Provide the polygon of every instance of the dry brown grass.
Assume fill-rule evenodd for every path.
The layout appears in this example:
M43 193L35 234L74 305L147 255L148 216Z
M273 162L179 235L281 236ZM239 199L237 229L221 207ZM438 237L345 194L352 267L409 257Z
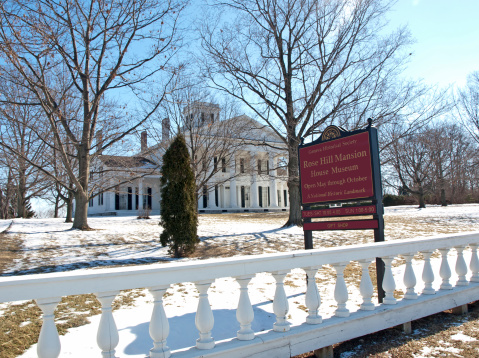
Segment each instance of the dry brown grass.
M0 233L0 273L3 273L7 268L11 267L14 260L21 257L21 251L22 247L21 242L21 237L18 235L12 235L4 233Z

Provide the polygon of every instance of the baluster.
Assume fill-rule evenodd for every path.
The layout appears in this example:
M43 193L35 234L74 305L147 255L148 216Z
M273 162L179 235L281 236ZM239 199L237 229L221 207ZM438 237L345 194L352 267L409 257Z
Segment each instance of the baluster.
M318 288L315 280L315 276L319 268L320 267L309 267L304 269L307 275L307 289L305 298L305 302L308 309L308 315L306 319L306 323L311 324L318 324L322 323L322 317L317 313L321 303L321 300Z
M195 321L196 326L199 331L200 338L196 342L196 347L199 349L210 349L214 348L215 344L213 337L211 337L211 331L214 325L214 317L209 303L208 296L207 292L210 286L214 281L202 281L194 283L199 293L199 299L197 311Z
M237 311L236 312L236 317L240 325L240 329L237 333L237 338L240 340L253 340L255 336L254 332L251 328L251 323L254 318L254 312L250 300L248 292L248 285L253 276L241 276L239 277L235 277L240 286L240 294Z
M112 303L115 297L120 292L117 291L113 292L104 292L95 294L101 305L101 310L102 312L97 334L97 343L102 351L102 357L107 358L115 358L115 348L119 342L119 337L116 325L112 313Z
M441 254L440 277L442 278L442 282L440 288L440 289L445 290L451 290L452 286L450 282L451 272L451 271L448 260L448 256L449 248L445 248L441 249L438 250Z
M398 303L394 296L394 293L396 286L394 278L392 271L392 262L394 258L386 257L387 258L382 258L384 262L385 266L385 271L382 285L385 292L385 297L382 303L392 305Z
M167 345L167 338L169 334L169 323L163 305L163 297L170 285L166 285L162 286L157 286L149 288L150 293L153 295L154 303L149 329L149 333L154 345L152 349L150 349L150 358L167 358L171 356L170 348Z
M283 282L286 275L289 271L277 271L272 273L272 274L276 281L275 297L273 303L273 310L276 316L276 321L273 327L274 331L281 332L285 332L290 330L290 323L286 319L287 314L289 311L289 306L286 294L284 288L284 284Z
M434 280L434 274L432 268L430 259L432 252L430 251L425 251L421 253L424 255L424 266L422 276L423 281L425 285L422 294L426 294L429 295L434 294L437 292L432 288L432 284Z
M463 254L464 248L463 246L455 246L455 248L457 252L457 257L455 269L458 276L458 279L456 283L456 286L465 286L469 285L469 283L466 278L467 270L467 265L464 258Z
M348 317L350 314L349 310L346 307L346 303L348 300L348 293L346 283L345 283L343 271L347 264L345 263L332 264L337 274L335 287L334 292L334 297L337 303L337 308L335 311L335 316L340 317Z
M360 260L359 263L362 268L362 273L360 285L360 293L363 300L360 306L360 310L367 310L367 311L375 309L375 305L372 301L372 297L374 293L374 288L370 277L369 270L369 266L372 261L370 260Z
M471 250L471 256L470 267L472 274L471 278L470 279L471 282L479 282L479 260L477 251L478 249L478 245L476 244L470 244Z
M414 256L415 255L409 254L405 254L403 255L402 255L406 261L406 265L404 275L403 281L405 286L406 286L406 291L404 297L406 299L417 299L418 297L417 293L415 291L415 287L417 282L414 271L412 265L412 260Z
M59 296L54 298L45 298L36 300L37 305L39 306L43 313L43 321L38 341L37 350L37 354L39 358L57 358L60 354L61 346L57 329L54 320L54 311L61 299Z

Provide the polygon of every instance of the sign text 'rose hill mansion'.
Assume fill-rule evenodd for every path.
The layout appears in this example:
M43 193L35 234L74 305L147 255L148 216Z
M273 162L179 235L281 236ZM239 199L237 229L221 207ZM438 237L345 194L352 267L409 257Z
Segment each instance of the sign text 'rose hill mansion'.
M189 121L190 126L185 126L182 131L190 148L195 150L195 160L197 155L203 156L196 168L198 181L201 185L198 201L198 212L286 211L289 207L289 202L285 162L286 152L284 143L275 133L246 115L220 120L220 109L218 105L204 102L194 102L183 110L183 117ZM126 215L159 214L161 210L160 183L160 169L162 162L162 156L170 141L170 120L165 118L162 122L162 141L152 146L147 146L147 131L141 133L141 152L133 156L121 156L101 155L92 165L91 186L94 196L89 203L89 215ZM218 144L213 141L224 141Z

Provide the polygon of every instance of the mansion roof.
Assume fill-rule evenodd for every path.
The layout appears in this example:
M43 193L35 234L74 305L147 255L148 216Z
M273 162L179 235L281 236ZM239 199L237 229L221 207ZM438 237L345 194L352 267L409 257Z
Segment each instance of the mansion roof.
M117 167L118 168L155 168L159 165L152 160L142 156L121 156L103 155L98 158L103 162L103 164L111 168Z

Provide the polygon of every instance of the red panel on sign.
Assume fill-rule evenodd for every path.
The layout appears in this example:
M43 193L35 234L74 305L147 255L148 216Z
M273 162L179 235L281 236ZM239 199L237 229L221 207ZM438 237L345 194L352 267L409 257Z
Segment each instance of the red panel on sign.
M343 230L366 229L378 229L378 222L375 218L371 220L341 221L328 221L309 223L303 223L303 231L315 231L338 230Z
M369 136L368 131L299 149L301 182L302 204L341 201L372 197L374 195Z
M314 218L327 217L342 216L365 215L376 214L376 205L368 205L370 206L350 207L334 208L330 209L308 210L302 211L302 218Z

